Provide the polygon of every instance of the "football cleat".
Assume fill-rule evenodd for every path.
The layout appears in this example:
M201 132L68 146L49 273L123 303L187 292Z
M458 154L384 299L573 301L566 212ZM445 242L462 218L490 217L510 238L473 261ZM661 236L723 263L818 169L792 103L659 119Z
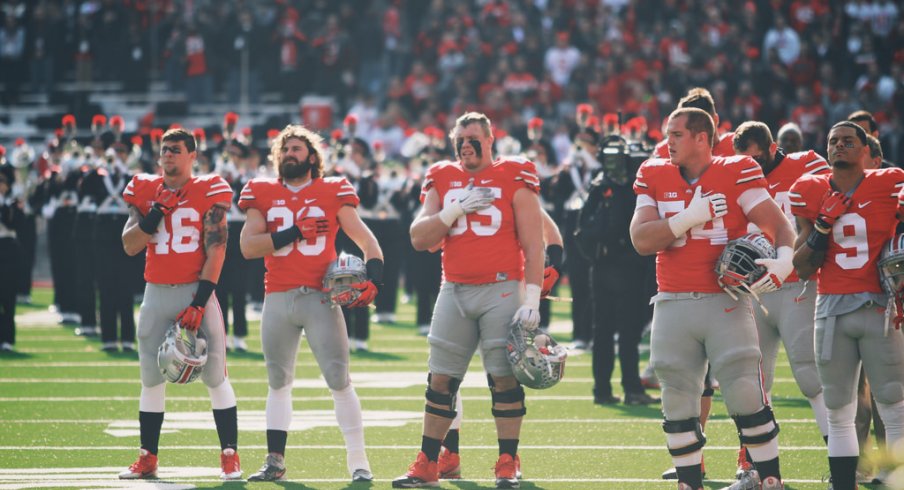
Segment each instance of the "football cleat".
M438 465L439 479L460 479L461 477L460 454L448 451L444 446L441 450L438 460Z
M229 448L223 450L220 456L221 462L221 469L220 480L237 480L242 478L242 471L240 467L240 459L235 449Z
M694 489L689 485L682 482L679 482L678 486L678 490L697 490L699 489Z
M156 455L151 454L145 449L140 449L139 456L137 460L126 470L119 474L119 479L148 479L157 477L158 459Z
M723 490L761 490L761 483L758 472L755 470L751 470L745 474L731 485L722 489ZM772 489L777 487L771 487Z
M739 450L738 454L736 475L736 480L740 480L749 472L754 470L754 466L747 458L746 453L747 453L746 449L742 447Z
M437 462L430 461L423 451L419 452L415 461L410 465L406 474L393 480L392 485L393 488L414 488L439 487L439 475Z
M358 469L353 472L352 479L353 482L369 482L373 481L373 476L372 472L366 469Z
M644 405L656 404L661 402L660 398L654 397L644 392L632 392L630 393L626 393L624 401L625 405L633 406Z
M278 454L271 453L266 456L264 465L255 473L248 477L248 481L281 481L285 479L286 469L283 456Z
M496 487L498 489L511 489L520 488L520 483L517 478L517 469L515 459L510 455L506 453L500 455L495 465Z

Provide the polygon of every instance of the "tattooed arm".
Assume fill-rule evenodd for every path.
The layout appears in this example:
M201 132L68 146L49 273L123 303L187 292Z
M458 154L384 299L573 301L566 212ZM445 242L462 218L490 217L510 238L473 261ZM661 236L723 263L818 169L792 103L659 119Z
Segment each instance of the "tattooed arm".
M218 283L224 262L228 231L227 223L225 218L228 204L219 203L211 207L204 216L203 225L203 240L206 257L199 279Z

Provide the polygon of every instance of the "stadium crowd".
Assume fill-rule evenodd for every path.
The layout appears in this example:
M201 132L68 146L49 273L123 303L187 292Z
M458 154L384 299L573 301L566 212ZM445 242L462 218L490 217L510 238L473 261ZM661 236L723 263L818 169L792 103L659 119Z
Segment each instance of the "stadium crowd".
M904 163L904 24L895 1L748 1L738 5L700 0L626 1L403 1L347 2L272 0L234 2L194 1L45 1L5 1L0 9L0 62L4 105L17 104L23 91L52 92L57 81L122 81L124 92L146 92L150 80L160 76L172 92L184 92L189 105L238 100L244 85L253 104L264 93L277 93L285 105L311 93L332 97L342 121L325 136L326 174L346 177L360 199L359 213L384 250L385 268L373 318L367 309L343 308L351 350L367 350L369 321L394 322L398 290L417 300L417 326L426 335L441 281L440 254L414 250L407 232L419 209L424 174L430 165L455 155L445 135L458 115L479 110L493 121L496 155L521 155L536 163L543 206L564 235L565 263L557 265L571 285L574 347L587 349L599 343L600 312L595 312L591 273L602 257L585 252L575 240L595 177L608 171L602 149L618 135L637 152L648 157L663 138L665 120L676 106L707 111L732 154L744 150L729 135L744 122L761 120L787 153L812 150L825 156L830 126L849 119L865 124L876 165L892 166ZM127 126L121 116L97 114L87 135L86 122L61 113L61 126L36 149L22 138L0 147L0 236L4 266L16 271L1 281L4 306L11 296L29 302L39 220L47 224L55 306L62 322L77 325L76 334L100 336L105 351L135 350L134 297L143 291L143 255L125 256L118 239L129 212L120 195L133 174L157 173L163 132L151 118ZM192 130L198 146L196 173L222 175L236 198L253 177L276 175L265 154L281 128L243 126L240 113L228 112L219 126ZM235 205L227 216L230 229L224 273L215 293L226 310L233 304L231 349L246 350L245 301L263 301L263 261L242 258L237 244L245 217ZM612 370L594 366L596 404L619 403L607 381ZM661 401L645 394L637 375L623 381L626 404L649 404ZM2 306L2 349L12 350L16 337L10 307ZM362 256L352 239L339 235L336 248ZM549 303L543 301L541 326L549 325ZM610 363L615 352L593 352ZM703 96L692 87L706 87L713 96ZM612 350L612 332L607 330L606 349Z

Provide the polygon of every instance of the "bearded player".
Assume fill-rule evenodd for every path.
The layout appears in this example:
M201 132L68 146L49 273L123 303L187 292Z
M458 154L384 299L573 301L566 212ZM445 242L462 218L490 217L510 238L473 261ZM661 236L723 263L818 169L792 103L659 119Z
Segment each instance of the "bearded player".
M261 469L249 477L249 481L282 481L286 475L285 448L292 415L292 387L299 344L303 331L333 397L335 414L346 444L348 470L353 481L371 481L373 477L365 451L363 423L360 402L350 380L348 339L341 308L331 305L321 285L329 264L336 258L335 239L340 228L364 251L368 280L352 285L357 297L349 307L366 307L373 301L382 282L383 255L375 237L361 220L356 210L359 200L351 184L344 178L323 178L323 140L319 135L301 126L289 125L273 139L270 158L279 173L279 178L255 178L246 185L240 194L239 205L247 214L240 241L243 254L248 259L264 257L267 271L265 277L265 298L261 322L261 336L269 383L266 411L268 455Z

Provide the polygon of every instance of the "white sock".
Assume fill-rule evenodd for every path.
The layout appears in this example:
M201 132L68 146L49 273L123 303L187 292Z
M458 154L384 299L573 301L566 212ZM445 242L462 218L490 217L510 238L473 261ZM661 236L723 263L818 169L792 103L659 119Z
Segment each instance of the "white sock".
M292 385L289 384L281 388L275 389L269 386L266 407L266 425L268 430L273 430L288 431L291 423L292 415Z
M142 385L139 404L139 411L145 412L160 413L165 412L165 391L166 383L161 383L153 387L149 387Z
M828 435L828 417L823 394L822 392L817 395L808 399L814 414L815 420L821 433L824 437Z
M361 405L353 386L349 384L346 388L339 390L331 390L334 401L334 407L336 418L346 443L348 469L350 474L359 469L371 470L365 451L364 432Z
M855 426L856 406L856 402L852 402L838 409L827 409L829 434L828 451L829 457L847 457L859 455L859 446Z
M221 384L214 388L207 387L211 401L212 409L216 410L220 410L228 408L235 407L237 403L234 391L227 377Z
M900 441L904 436L904 401L891 404L884 404L877 401L876 403L878 411L885 425L887 447L891 450L895 448L896 442Z
M455 409L457 413L451 424L450 430L456 429L454 430L460 429L462 421L463 411L463 405L462 398L460 390L456 397L456 402Z

